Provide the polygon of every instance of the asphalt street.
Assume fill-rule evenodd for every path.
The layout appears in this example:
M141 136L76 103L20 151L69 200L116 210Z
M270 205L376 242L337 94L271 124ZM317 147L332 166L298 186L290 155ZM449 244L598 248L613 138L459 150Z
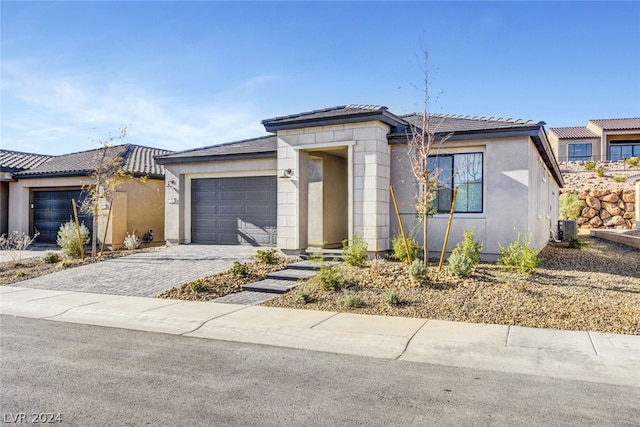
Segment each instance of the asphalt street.
M265 346L7 316L0 316L0 407L3 426L24 415L24 426L43 414L56 423L71 426L131 426L154 425L189 426L244 425L277 426L288 425L348 426L361 425L523 425L638 426L640 388L505 373Z

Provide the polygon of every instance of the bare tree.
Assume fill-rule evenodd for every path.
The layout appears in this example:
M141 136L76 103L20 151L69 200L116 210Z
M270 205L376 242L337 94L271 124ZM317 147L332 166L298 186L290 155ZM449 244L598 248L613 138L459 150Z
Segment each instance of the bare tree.
M108 138L98 141L101 147L96 153L93 160L93 171L91 177L91 183L85 186L83 190L86 194L82 204L81 210L85 213L92 215L93 230L92 235L92 258L95 258L97 250L98 219L100 214L100 204L105 201L109 204L112 202L113 196L117 187L125 176L126 172L123 167L125 160L120 155L122 151L113 146L115 142L126 138L127 132L126 127L119 130L117 135L109 134Z

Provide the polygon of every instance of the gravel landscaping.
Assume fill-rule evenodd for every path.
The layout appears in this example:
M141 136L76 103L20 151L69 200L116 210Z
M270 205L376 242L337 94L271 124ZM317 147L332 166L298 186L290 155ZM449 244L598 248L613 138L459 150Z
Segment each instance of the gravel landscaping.
M435 274L428 284L416 284L408 277L406 265L390 261L369 262L366 268L345 268L344 273L352 284L347 290L327 291L310 282L303 285L304 292L296 290L263 304L264 306L336 311L347 311L355 313L412 317L480 323L515 325L529 327L581 330L640 335L640 251L600 239L580 237L588 243L582 250L570 249L566 245L551 243L541 253L543 260L541 267L532 275L505 272L495 264L481 263L468 279L449 278L445 273ZM401 297L399 305L390 303L392 292ZM359 298L360 307L347 307L348 304L358 305Z

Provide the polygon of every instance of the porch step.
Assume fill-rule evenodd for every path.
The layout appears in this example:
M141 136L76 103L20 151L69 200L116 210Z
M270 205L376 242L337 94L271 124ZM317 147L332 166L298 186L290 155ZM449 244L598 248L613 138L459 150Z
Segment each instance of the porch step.
M325 261L333 261L340 262L344 261L342 253L342 250L332 249L319 249L308 248L300 257L306 260L316 260L320 258Z
M284 280L274 279L267 278L263 280L245 285L242 286L244 291L250 291L258 293L262 293L281 294L285 293L299 285L297 282L289 279Z
M298 270L307 270L316 271L320 269L324 265L336 265L340 263L336 261L328 261L322 262L306 260L304 261L298 262L287 265L287 269Z
M315 270L307 269L284 269L286 270L277 271L272 273L268 273L266 276L267 279L274 279L282 281L292 281L303 280L313 276L316 274Z

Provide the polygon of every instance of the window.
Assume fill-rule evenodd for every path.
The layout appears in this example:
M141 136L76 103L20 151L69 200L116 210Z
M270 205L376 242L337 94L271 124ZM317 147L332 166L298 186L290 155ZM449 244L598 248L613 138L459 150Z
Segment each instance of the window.
M581 144L569 144L568 148L569 152L568 159L570 161L590 161L592 157L592 143L583 143Z
M618 160L623 160L632 157L640 157L640 141L635 141L631 140L629 141L617 141L614 143L612 142L609 149L609 160L615 161Z
M434 202L438 213L450 213L454 189L459 188L455 211L459 213L482 213L483 209L483 153L477 153L465 154L442 155L429 158L428 164L429 170L439 172L438 178L440 182L436 198Z

